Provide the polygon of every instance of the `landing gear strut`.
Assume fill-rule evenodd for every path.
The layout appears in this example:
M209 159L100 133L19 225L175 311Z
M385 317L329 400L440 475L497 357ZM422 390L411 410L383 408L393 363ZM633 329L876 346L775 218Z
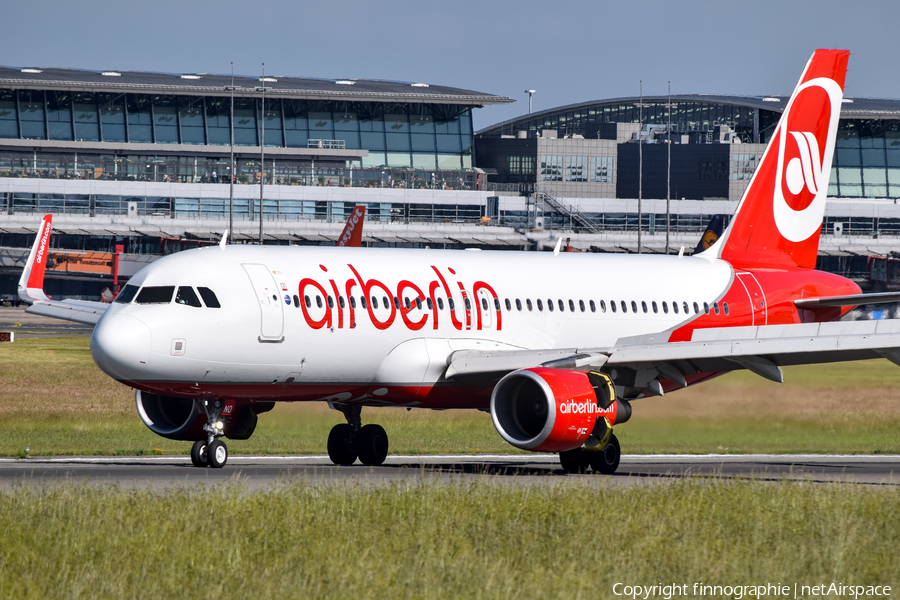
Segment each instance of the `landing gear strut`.
M203 411L207 416L207 423L202 428L207 434L207 439L195 441L191 450L191 462L196 467L206 467L221 468L227 463L228 451L226 445L217 438L224 434L221 416L225 403L221 400L208 401L204 400L196 400Z
M342 412L347 420L347 424L339 424L333 427L329 435L327 446L329 457L335 465L352 465L358 457L363 465L382 465L388 453L388 438L384 429L377 424L361 425L361 407L357 405L348 405L333 403L331 407Z

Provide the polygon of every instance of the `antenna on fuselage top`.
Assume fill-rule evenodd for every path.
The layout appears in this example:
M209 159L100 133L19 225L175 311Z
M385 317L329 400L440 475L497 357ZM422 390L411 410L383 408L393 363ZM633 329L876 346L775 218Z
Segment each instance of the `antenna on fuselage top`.
M229 231L226 229L224 232L222 237L219 243L220 249L224 249L227 243L227 240Z
M553 252L554 256L558 255L561 249L562 239L564 238L560 237L557 243Z

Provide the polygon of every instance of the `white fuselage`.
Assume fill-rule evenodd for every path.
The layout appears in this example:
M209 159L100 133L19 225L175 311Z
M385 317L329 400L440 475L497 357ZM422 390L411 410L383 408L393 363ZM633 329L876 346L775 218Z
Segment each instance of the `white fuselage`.
M109 375L132 386L183 395L242 396L288 400L370 400L377 403L408 403L409 393L395 393L396 389L440 387L451 353L462 350L582 348L611 346L624 337L670 331L698 316L693 306L720 300L732 283L735 273L726 261L692 257L359 248L230 246L205 248L172 255L147 266L128 283L133 286L207 287L216 294L222 308L196 307L171 302L154 304L114 303L98 323L91 343L93 359ZM415 393L416 404L428 405L425 393Z

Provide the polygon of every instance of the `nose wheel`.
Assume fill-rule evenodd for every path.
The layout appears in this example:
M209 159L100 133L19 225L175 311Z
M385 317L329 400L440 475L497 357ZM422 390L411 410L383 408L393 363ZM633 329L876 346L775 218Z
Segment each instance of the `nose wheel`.
M224 434L221 418L224 402L220 400L209 401L203 400L197 400L201 409L207 414L207 423L202 428L207 434L207 439L194 441L191 451L191 461L194 467L204 467L221 468L226 464L228 457L227 445L218 438Z
M361 407L344 405L335 403L331 407L342 412L345 416L348 422L334 426L329 434L327 446L329 457L334 464L343 466L352 465L358 459L364 465L378 466L382 464L386 458L389 446L388 437L385 431L380 425L372 424L361 426Z

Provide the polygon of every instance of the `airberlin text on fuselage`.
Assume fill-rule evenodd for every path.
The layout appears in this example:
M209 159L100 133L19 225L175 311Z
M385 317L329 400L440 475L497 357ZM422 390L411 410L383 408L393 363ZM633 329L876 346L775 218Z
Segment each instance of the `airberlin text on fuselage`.
M381 281L373 278L367 279L351 264L347 264L353 276L341 284L332 279L323 284L312 278L304 278L299 282L298 291L302 312L307 323L312 329L330 328L354 328L358 320L358 312L366 315L373 326L380 330L387 329L396 323L402 323L407 329L415 331L423 329L431 318L432 329L438 330L441 316L448 314L450 325L457 330L480 330L485 326L482 315L481 299L487 302L487 310L495 312L495 324L498 331L502 329L502 315L498 306L499 298L492 286L482 281L476 281L469 291L462 282L456 281L459 296L462 300L458 307L450 305L453 293L447 279L436 266L430 266L436 277L426 285L421 287L412 281L401 279L393 290ZM313 308L313 303L305 301L310 295L310 287L324 299L333 298L332 302L323 302L322 308ZM366 302L355 305L348 300L356 295L366 297ZM385 295L389 300L382 308L376 309L372 302L373 296L383 305ZM311 311L318 312L323 309L325 314L317 318L312 316ZM324 265L320 265L321 272L327 274L328 270ZM441 310L445 298L447 302L447 311ZM455 269L448 268L449 275L456 275ZM346 305L338 300L342 297L347 299ZM424 303L430 298L431 309ZM457 307L461 313L457 317Z

